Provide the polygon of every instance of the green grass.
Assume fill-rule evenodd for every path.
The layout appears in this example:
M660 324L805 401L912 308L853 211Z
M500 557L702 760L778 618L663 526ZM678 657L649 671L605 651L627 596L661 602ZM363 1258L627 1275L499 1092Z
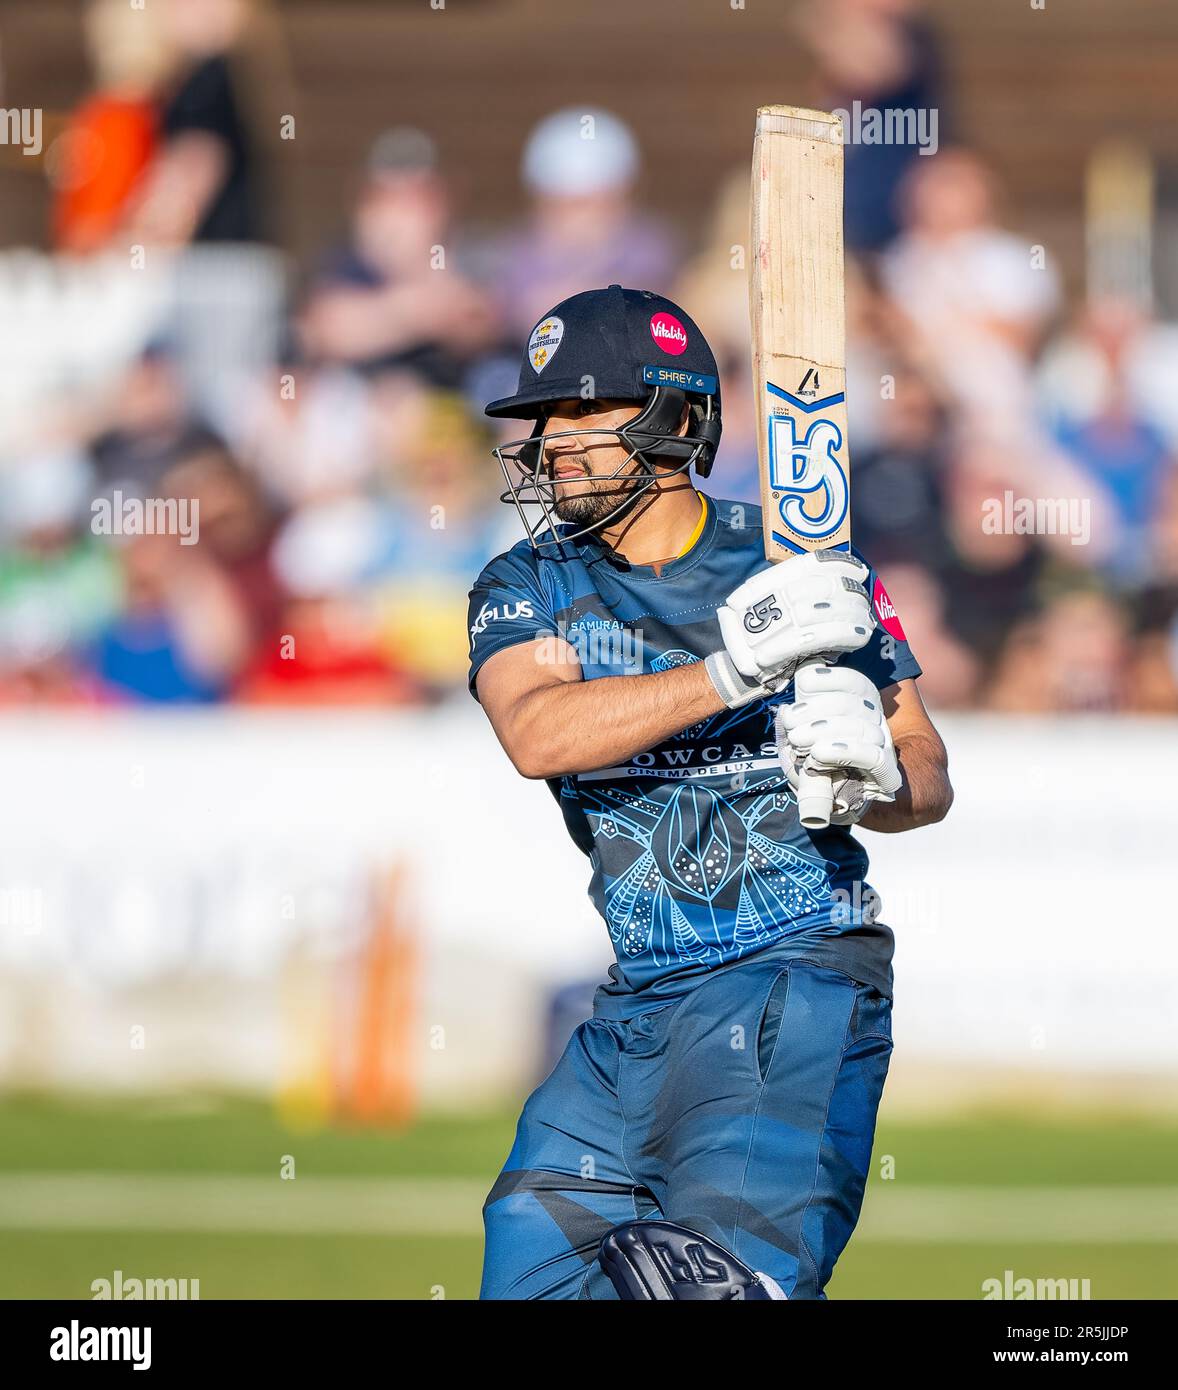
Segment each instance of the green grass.
M516 1116L502 1112L466 1117L433 1117L402 1133L358 1127L302 1132L286 1128L272 1109L257 1102L233 1098L151 1101L62 1102L36 1096L0 1099L0 1171L148 1171L192 1173L276 1174L284 1155L294 1156L300 1174L395 1177L411 1176L492 1178L511 1146Z
M1039 1119L1023 1114L980 1112L967 1118L920 1124L880 1121L874 1151L877 1174L881 1155L894 1155L896 1180L928 1184L1007 1186L1071 1185L1124 1186L1178 1183L1178 1124L1141 1116L1108 1114L1075 1115Z
M303 1236L209 1236L184 1233L58 1232L3 1232L0 1236L5 1255L0 1273L0 1298L92 1298L91 1281L111 1278L115 1269L142 1277L200 1278L200 1299L431 1299L441 1295L448 1299L474 1299L478 1293L482 1242L464 1238L407 1238Z
M983 1280L1003 1279L1004 1271L1010 1268L1017 1277L1089 1279L1092 1299L1172 1299L1178 1292L1178 1247L1167 1245L981 1245L892 1245L885 1243L856 1243L853 1238L826 1291L831 1299L918 1299L979 1300L983 1295Z
M276 1178L286 1156L293 1156L299 1178L464 1179L488 1187L511 1144L515 1115L509 1112L426 1118L402 1134L356 1128L292 1133L262 1104L240 1099L92 1102L14 1096L0 1100L0 1194L7 1174L119 1173ZM89 1297L91 1281L121 1268L127 1275L199 1278L201 1298L471 1298L477 1291L481 1250L476 1210L463 1211L470 1235L305 1234L101 1229L5 1229L0 1232L0 1297ZM1019 1113L988 1113L940 1123L884 1122L876 1141L875 1174L886 1155L894 1161L896 1187L1039 1188L1168 1185L1178 1181L1178 1127L1132 1115L1099 1114L1040 1121ZM1094 1298L1169 1298L1178 1294L1178 1243L980 1243L853 1240L829 1287L832 1298L980 1298L982 1281L1011 1269L1022 1276L1089 1278Z

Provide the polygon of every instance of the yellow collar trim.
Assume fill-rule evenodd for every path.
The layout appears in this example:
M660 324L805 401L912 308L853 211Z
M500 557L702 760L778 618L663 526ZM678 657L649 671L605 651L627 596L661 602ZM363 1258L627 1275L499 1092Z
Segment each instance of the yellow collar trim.
M697 493L701 506L701 513L697 523L685 545L675 558L681 558L687 554L698 541L703 531L707 518L707 503L703 494Z

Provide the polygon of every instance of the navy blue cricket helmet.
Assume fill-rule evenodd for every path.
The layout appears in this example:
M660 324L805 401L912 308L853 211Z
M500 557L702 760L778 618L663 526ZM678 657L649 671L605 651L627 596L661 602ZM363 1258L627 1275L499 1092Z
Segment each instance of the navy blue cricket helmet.
M525 349L516 393L491 402L484 413L494 418L516 418L536 421L531 435L495 449L509 489L501 499L516 505L532 543L539 548L575 538L583 532L556 534L555 484L544 472L544 423L554 403L578 399L632 401L644 407L617 431L579 431L615 434L631 453L614 477L636 476L640 481L610 516L618 515L658 481L658 472L685 472L693 466L705 478L710 471L721 434L720 392L717 363L707 341L693 320L672 301L650 291L628 289L615 285L576 294L558 304L534 326ZM538 524L528 520L520 505L538 505L543 515ZM688 432L680 434L685 406L689 412ZM538 540L544 526L552 533L548 540Z

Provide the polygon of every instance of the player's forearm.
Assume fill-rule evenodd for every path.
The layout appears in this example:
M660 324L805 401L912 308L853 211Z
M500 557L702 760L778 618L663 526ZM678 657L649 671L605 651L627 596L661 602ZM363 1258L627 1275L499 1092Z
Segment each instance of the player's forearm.
M940 821L948 813L953 801L953 791L948 777L946 749L938 736L918 733L896 740L896 753L903 779L903 783L893 802L876 802L859 823L862 827L885 833L903 832Z
M503 742L518 771L530 778L549 778L612 767L650 748L692 724L718 713L725 706L701 662L659 673L569 682L530 692L515 711L509 738Z

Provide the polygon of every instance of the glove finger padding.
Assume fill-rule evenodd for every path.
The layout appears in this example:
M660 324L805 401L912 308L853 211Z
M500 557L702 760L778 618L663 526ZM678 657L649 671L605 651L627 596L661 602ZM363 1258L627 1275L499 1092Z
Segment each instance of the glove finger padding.
M889 797L894 797L902 782L890 740L880 739L878 744L872 739L854 739L849 737L841 740L823 740L815 743L806 759L806 766L812 770L829 770L844 769L860 774L865 786L870 786Z
M775 717L779 756L796 794L801 777L817 772L834 773L835 823L853 824L873 800L893 800L903 782L878 691L867 678L850 667L810 664L800 669L795 680L796 701L778 707Z
M832 691L816 699L799 701L779 707L781 725L790 735L793 741L808 736L808 730L838 721L859 721L863 718L864 704L861 696L848 694L840 691Z
M853 666L813 663L805 666L796 673L794 693L796 702L802 702L816 696L836 693L867 702L876 709L880 708L879 692L871 681Z

